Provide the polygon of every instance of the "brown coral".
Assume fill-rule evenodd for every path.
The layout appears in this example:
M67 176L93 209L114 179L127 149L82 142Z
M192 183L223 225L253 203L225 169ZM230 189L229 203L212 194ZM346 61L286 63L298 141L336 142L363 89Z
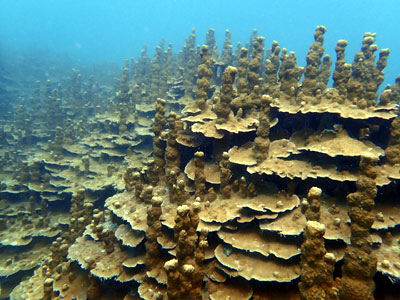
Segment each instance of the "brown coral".
M349 99L356 103L361 108L372 106L376 104L376 100L378 96L376 92L383 81L383 70L387 63L387 58L390 52L388 49L382 49L378 60L375 65L376 56L374 53L378 50L378 46L374 44L376 38L376 34L367 32L364 35L362 42L361 50L356 53L352 66L352 75L347 84L347 91Z
M292 100L297 95L298 89L298 83L303 73L303 68L297 66L297 60L295 52L290 52L288 56L285 47L282 51L280 59L281 61L281 66L279 72L279 78L281 82L281 91L288 95Z
M319 70L321 63L321 59L323 55L324 51L323 43L324 41L323 35L326 31L326 28L323 26L317 26L314 36L315 42L311 45L308 53L306 57L307 64L304 70L304 79L302 85L302 90L304 94L309 96L311 95L315 95L317 89L323 90L326 87L319 86L318 78L320 70Z
M177 121L177 115L174 113L170 113L168 121L169 127L168 134L167 145L165 153L165 157L166 165L165 163L166 172L174 171L177 176L179 176L180 170L180 155L178 147L176 140L178 134L176 125Z
M195 198L200 197L202 200L206 192L206 178L204 172L204 164L205 166L204 157L204 153L202 152L197 152L196 151L194 160L195 168Z
M250 91L251 92L254 88L256 86L260 84L260 80L259 79L260 75L260 71L262 60L262 55L264 51L264 37L256 37L253 42L252 45L253 46L251 55L251 59L248 67L249 71L247 75L248 79L248 87Z
M165 142L161 138L161 134L166 124L165 111L165 107L166 101L161 98L157 99L156 110L157 111L155 117L153 127L154 136L153 140L154 158L155 162L159 169L159 171L163 171L163 168L165 164Z
M400 164L400 117L398 116L394 118L391 124L390 133L390 138L388 147L385 150L386 161L391 165Z
M158 197L153 197L151 202L151 206L147 212L147 222L148 228L146 234L146 266L149 271L158 264L160 255L160 247L157 242L157 238L161 232L161 226L160 217L162 213L161 206L162 202L163 202L162 198Z
M312 187L309 191L307 195L307 200L303 200L302 205L302 211L305 215L307 220L310 221L315 221L319 222L320 220L320 199L322 194L322 190L316 187Z
M257 131L257 136L254 140L254 146L253 150L254 154L254 158L255 158L258 164L265 160L268 156L269 149L270 145L269 135L270 131L270 124L269 119L270 105L272 101L271 96L263 95L261 99L261 107L260 118L259 116L260 122Z
M280 60L279 56L280 50L279 42L273 41L271 48L267 52L267 57L265 63L265 76L263 88L263 93L269 95L274 98L279 97L279 88L280 86L278 82L278 72L280 64Z
M245 94L249 93L247 78L247 74L248 66L249 62L247 57L248 55L248 49L246 48L241 48L240 53L239 65L238 72L237 87L238 93Z
M185 205L178 207L175 219L174 235L177 241L176 254L176 258L165 263L164 267L168 276L168 299L174 300L183 299L193 299L198 300L202 299L202 283L204 275L204 269L203 262L205 258L204 251L208 246L207 237L207 232L205 231L198 236L196 229L199 223L199 219L198 215L200 208L200 202L195 202L191 208Z
M222 196L223 199L229 199L231 196L231 187L230 183L231 177L231 173L232 173L230 169L229 155L226 151L222 154L222 158L219 164L220 168L220 177L221 181L220 188L220 192Z
M218 117L217 122L219 123L223 123L227 121L231 112L231 102L234 97L234 93L233 84L238 70L234 67L230 66L225 69L222 78L222 83L220 101L216 105L214 109Z
M371 239L369 235L369 230L374 222L374 218L372 210L374 206L374 199L377 193L375 181L377 174L373 166L374 162L371 158L362 157L360 163L360 169L363 175L357 181L357 192L348 195L347 200L349 207L349 214L351 221L351 245L347 245L344 258L344 264L342 268L343 275L340 281L340 299L347 300L365 300L374 299L373 293L375 288L375 284L373 278L377 268L377 259L371 248Z
M333 75L333 87L337 89L342 96L347 96L347 83L351 76L351 64L346 64L345 55L345 50L349 43L345 40L338 40L335 50L336 52L336 60L335 69Z
M304 235L305 240L301 247L302 252L300 265L301 269L301 278L299 284L300 295L302 300L339 300L337 288L334 286L333 275L335 260L335 256L325 251L323 236L325 232L325 225L322 224L316 221L308 221L305 228Z
M213 74L212 70L213 60L209 55L209 50L208 46L204 45L201 49L200 55L202 60L202 64L198 68L198 77L197 84L196 101L197 107L202 110L204 110L206 106L206 103L208 99L208 92L211 86L211 78Z

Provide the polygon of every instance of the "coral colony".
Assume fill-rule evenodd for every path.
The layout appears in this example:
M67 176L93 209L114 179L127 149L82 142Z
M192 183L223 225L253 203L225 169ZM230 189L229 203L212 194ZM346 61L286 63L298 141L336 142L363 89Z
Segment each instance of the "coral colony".
M375 276L394 282L400 279L400 232L394 228L400 224L399 190L400 168L400 121L398 107L400 96L400 77L378 95L389 53L388 49L378 50L375 34L366 33L352 63L346 62L345 51L348 41L338 40L336 47L336 62L324 53L325 26L318 26L306 57L306 67L298 67L295 53L281 47L275 40L265 52L265 40L254 31L248 44L232 47L231 33L226 31L222 52L217 50L214 29L208 31L205 45L196 47L196 34L193 29L182 50L176 53L162 42L150 59L144 46L140 59L126 60L118 87L102 87L90 76L86 82L77 70L73 70L67 86L56 85L50 81L35 84L30 106L21 98L13 111L13 122L1 121L1 172L0 260L1 296L13 299L97 299L145 300L222 299L322 299L365 300L374 299L374 291L378 286Z

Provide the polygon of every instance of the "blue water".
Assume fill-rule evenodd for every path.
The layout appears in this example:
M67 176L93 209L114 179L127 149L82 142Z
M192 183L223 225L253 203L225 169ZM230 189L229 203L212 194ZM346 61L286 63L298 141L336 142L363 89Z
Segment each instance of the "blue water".
M143 44L147 44L151 52L162 38L173 44L175 50L180 50L193 27L197 30L197 44L204 44L205 32L210 28L215 28L218 44L222 46L225 29L231 29L234 45L238 41L247 42L253 29L257 27L260 35L266 37L266 49L274 39L283 47L296 52L299 65L305 66L305 58L309 45L313 40L313 33L316 25L325 25L328 30L325 36L325 51L335 58L334 46L339 38L349 40L347 59L351 63L355 52L359 50L363 33L368 31L377 33L377 43L380 48L390 48L391 52L387 69L385 83L392 83L400 71L400 40L399 36L400 22L400 5L398 0L375 1L367 0L343 1L345 0L327 1L274 0L270 1L250 0L245 1L233 0L204 0L200 1L178 0L173 1L149 0L114 1L84 0L2 0L0 4L0 59L11 62L14 54L38 50L47 55L63 55L80 62L94 62L113 61L121 63L125 57L138 57Z

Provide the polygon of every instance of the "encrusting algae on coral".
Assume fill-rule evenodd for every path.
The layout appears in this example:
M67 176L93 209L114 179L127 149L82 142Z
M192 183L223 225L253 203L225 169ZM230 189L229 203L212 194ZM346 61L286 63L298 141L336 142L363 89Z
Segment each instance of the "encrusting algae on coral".
M68 86L54 89L52 82L46 82L45 93L41 94L40 82L35 83L32 104L35 110L28 114L22 98L16 106L13 127L0 127L0 139L17 151L1 149L0 245L16 248L12 255L2 250L1 289L9 284L10 299L166 299L366 299L383 298L384 287L400 279L399 235L396 228L400 222L400 210L395 200L399 197L399 124L400 76L378 96L389 54L389 49L382 49L377 57L376 34L366 33L352 63L346 62L345 53L348 41L337 41L332 88L328 87L332 61L325 53L324 36L328 30L323 26L317 26L303 67L298 66L297 55L273 41L270 48L264 51L265 39L255 30L245 49L240 43L233 53L231 32L226 30L224 46L219 54L213 29L208 32L206 45L196 47L196 30L192 30L181 53L177 54L162 41L150 59L144 46L140 59L125 60L121 78L114 89L99 89L93 77L85 83L78 70L73 70ZM57 203L71 208L69 212L56 211ZM60 115L59 119L51 120L46 113ZM28 144L35 152L25 149Z

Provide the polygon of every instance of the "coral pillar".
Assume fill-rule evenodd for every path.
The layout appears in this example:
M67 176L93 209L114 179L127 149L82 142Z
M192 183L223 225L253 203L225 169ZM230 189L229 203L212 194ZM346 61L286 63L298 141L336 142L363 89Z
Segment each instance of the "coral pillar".
M177 141L176 143L177 133L177 129L176 125L177 119L177 115L173 112L169 115L169 119L168 121L169 127L167 143L166 151L165 155L166 167L166 173L171 172L169 171L174 171L177 176L179 176L180 172L180 154L178 148Z
M204 274L203 262L205 258L204 251L208 246L207 238L207 232L203 231L198 235L196 231L199 221L198 215L200 208L200 203L196 201L190 209L187 205L178 206L176 219L175 220L174 234L177 241L176 254L176 258L165 263L164 267L168 277L167 292L169 300L180 300L189 299L198 300L202 299L202 285Z
M151 202L151 206L147 212L147 222L148 228L146 234L146 244L145 242L146 250L146 266L148 270L150 270L157 265L160 255L160 248L157 242L157 237L161 232L161 226L160 217L162 213L161 205L163 201L161 197L153 197Z
M231 107L230 109L231 102L234 96L234 92L233 85L237 71L235 67L230 66L225 69L223 74L222 81L221 95L220 100L215 107L215 111L218 117L217 122L219 123L223 123L228 119L231 112Z
M347 40L338 40L335 50L336 52L336 60L335 69L333 75L333 87L337 89L340 95L347 96L347 83L351 76L351 64L347 64L345 58L345 50L348 44Z
M265 62L265 73L264 78L263 93L275 98L279 98L279 91L280 87L278 83L278 72L280 64L280 60L279 55L281 49L278 42L274 41L272 44L271 49L268 50L267 58Z
M330 300L339 299L338 296L337 290L334 286L333 275L335 260L335 256L331 253L327 253L324 246L324 241L323 237L325 232L325 225L315 221L308 221L304 233L305 240L301 247L302 252L300 265L301 267L301 280L299 283L299 287L300 295L302 300Z
M270 110L270 105L272 101L271 97L267 95L263 95L261 99L261 108L262 110L259 117L260 121L259 126L257 130L257 136L254 141L254 146L253 150L256 161L260 163L268 157L268 155L270 144L269 136L270 130L269 114Z
M219 164L220 168L220 178L221 182L220 187L220 191L223 199L229 199L231 196L231 190L230 181L232 174L231 170L230 169L229 155L227 152L223 152L222 157L222 158Z
M400 162L400 116L396 116L398 117L394 118L391 124L390 133L390 138L388 147L385 149L386 161L391 165L399 164Z
M206 195L206 180L204 172L204 165L205 167L204 158L204 153L202 152L197 152L196 151L194 160L195 168L195 198L199 197L203 200L205 193Z
M300 296L302 300L338 300L338 292L333 279L334 266L336 261L335 256L331 253L327 253L324 244L325 224L319 223L320 217L320 198L322 194L322 190L316 187L312 187L308 192L307 199L302 201L302 212L306 215L307 223L304 232L304 241L301 247L301 259L300 263L301 271L299 286Z
M239 65L238 72L237 89L239 93L243 93L248 94L249 92L248 88L247 75L247 71L249 62L247 57L248 53L248 49L246 48L241 48L240 53Z
M349 214L351 221L351 244L346 248L342 270L343 275L340 281L340 300L374 300L373 294L375 287L373 279L377 269L377 258L373 253L371 247L371 239L369 235L369 231L374 221L373 211L374 203L374 198L376 197L377 191L375 180L377 173L374 169L372 159L363 157L360 162L360 168L362 175L357 182L357 192L347 195L347 201L349 205Z
M264 37L256 37L253 42L253 47L251 55L251 60L249 64L249 71L247 75L248 77L248 85L251 93L252 89L253 90L256 85L259 85L260 81L259 79L260 75L260 70L262 62L262 56L264 49L263 47L264 43Z
M304 79L302 84L302 88L305 95L310 96L315 95L316 90L319 89L323 90L325 87L320 86L318 82L319 68L321 64L321 59L323 55L324 51L323 43L324 41L323 35L326 31L326 28L323 26L317 26L314 36L315 42L310 46L309 51L306 58L307 64L304 70Z
M153 141L154 155L154 159L157 166L160 172L162 172L165 164L165 158L164 160L165 152L165 142L161 140L161 134L166 124L165 111L165 107L166 101L161 99L157 99L156 110L157 111L155 116L153 128L154 136Z
M208 92L211 86L211 78L213 73L212 70L213 61L209 54L209 50L208 46L203 46L201 50L200 55L202 60L202 64L198 68L198 72L197 89L197 93L196 97L197 103L198 108L205 109L206 103L208 99Z

